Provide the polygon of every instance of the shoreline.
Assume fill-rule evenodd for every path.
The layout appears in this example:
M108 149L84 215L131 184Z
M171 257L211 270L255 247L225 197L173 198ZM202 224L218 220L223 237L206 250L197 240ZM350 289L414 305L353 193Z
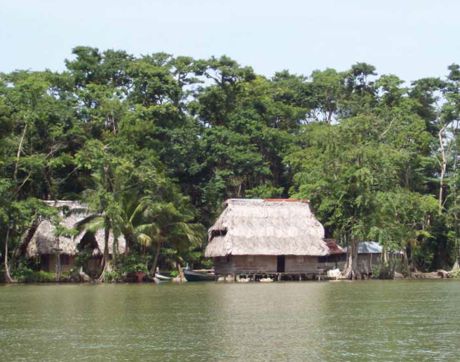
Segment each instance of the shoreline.
M217 284L221 285L228 284L284 284L288 283L292 284L301 283L314 284L312 283L339 282L356 282L379 281L416 281L443 280L460 281L460 278L452 277L444 277L434 272L427 272L425 273L418 273L410 277L396 277L393 279L380 279L376 278L360 279L333 279L311 280L303 280L299 281L293 280L286 280L274 281L271 283L266 283L258 281L244 282L246 283L236 282L202 281L198 282L166 283L160 283L163 285L199 284ZM39 282L27 282L17 281L10 283L6 283L0 280L0 286L27 285L158 285L154 282L107 282L89 281L85 282L63 281L57 281L53 282L49 281Z

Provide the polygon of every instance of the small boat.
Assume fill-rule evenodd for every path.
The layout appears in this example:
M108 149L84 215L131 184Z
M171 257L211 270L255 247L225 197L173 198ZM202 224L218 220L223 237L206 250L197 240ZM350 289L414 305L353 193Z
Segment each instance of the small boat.
M173 278L165 276L158 273L155 273L155 278L156 278L162 281L169 281Z
M160 273L160 269L158 266L155 271L155 276L153 277L153 281L157 284L163 283L167 283L171 282L173 278L169 277L168 277L165 275L161 275Z
M153 279L156 284L171 282L173 278L162 275L157 272L154 277Z
M213 270L204 269L198 270L194 270L184 269L184 275L186 279L188 282L201 281L214 281L215 279L215 275Z

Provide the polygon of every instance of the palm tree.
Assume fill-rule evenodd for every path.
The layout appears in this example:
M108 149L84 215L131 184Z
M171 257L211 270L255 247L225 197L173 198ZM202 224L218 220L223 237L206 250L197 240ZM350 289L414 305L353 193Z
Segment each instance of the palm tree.
M136 230L136 226L143 224L143 212L147 207L150 199L147 197L141 197L138 192L131 190L123 192L118 192L115 196L115 202L112 214L113 218L113 222L117 227L126 240L126 245L125 254L127 254L139 244L138 236Z
M191 222L192 216L184 210L182 210L171 202L167 203L163 202L146 202L143 214L144 219L144 223L135 228L138 240L145 248L155 245L152 264L149 272L154 275L157 267L162 245L168 245L179 251L186 250L190 245L197 246L201 244L204 234L202 225Z
M109 166L106 162L102 168L92 174L95 187L86 191L84 197L88 202L90 210L94 212L82 220L76 226L78 230L86 230L96 234L96 230L104 229L104 246L102 262L102 270L98 280L103 282L106 272L112 271L112 264L109 255L109 243L110 233L112 232L116 241L116 236L120 234L117 222L118 217L117 213L119 208L114 197L114 178ZM116 255L115 245L113 245L113 255Z
M112 221L107 214L103 213L94 212L77 223L75 226L78 231L82 232L86 231L95 234L99 230L104 229L104 244L103 255L101 263L101 272L98 280L103 282L106 272L112 271L112 266L109 254L109 241L111 230L113 233ZM114 244L112 247L112 252L115 254L116 245Z
M107 153L108 147L98 143L88 144L88 150L81 153L81 158L92 164L94 188L86 192L86 199L94 213L80 223L79 227L94 231L103 228L105 241L103 263L104 267L100 279L104 279L104 272L111 268L109 257L108 244L110 232L124 236L127 244L126 254L137 248L145 250L155 245L152 270L155 271L162 245L170 244L179 249L194 243L200 243L203 235L200 226L192 223L193 215L188 207L188 199L182 196L177 187L156 167L156 163L148 162L137 165L135 161L128 158L115 156Z

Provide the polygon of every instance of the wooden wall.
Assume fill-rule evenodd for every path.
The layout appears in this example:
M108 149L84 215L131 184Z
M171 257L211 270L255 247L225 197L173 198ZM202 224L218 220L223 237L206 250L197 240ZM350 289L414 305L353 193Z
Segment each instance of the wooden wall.
M256 255L252 256L233 256L213 258L215 272L220 275L224 274L260 272L275 273L277 272L277 256ZM285 268L284 272L289 273L316 273L318 268L318 258L310 256L295 256L289 255L285 257Z
M56 272L57 255L52 254L45 254L40 256L40 262L41 260L40 266L41 270L49 272ZM60 257L61 261L61 272L67 272L74 267L75 263L75 256L71 255L62 254Z
M290 255L285 257L285 273L317 273L318 269L318 258L311 256L294 256Z
M255 256L233 256L213 258L215 270L216 274L222 275L244 273L277 273L277 256L253 255ZM321 268L325 273L328 270L338 268L344 270L346 263L346 255L332 256L319 258L311 256L301 256L285 255L285 267L284 272L287 273L317 274ZM381 264L381 254L358 254L358 267L362 274L372 274L373 268Z
M258 272L262 271L271 272L276 272L277 264L277 256L254 255L256 256L234 256L222 257L214 258L214 267L217 274L229 274L243 272Z

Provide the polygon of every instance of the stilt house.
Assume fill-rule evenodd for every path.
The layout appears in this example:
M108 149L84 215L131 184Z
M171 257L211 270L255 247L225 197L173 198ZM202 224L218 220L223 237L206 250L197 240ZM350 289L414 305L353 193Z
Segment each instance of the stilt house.
M284 273L317 275L318 271L318 257L327 255L329 251L324 239L324 228L314 216L307 201L288 199L228 199L225 204L225 209L215 223L208 231L208 244L205 251L205 256L213 258L216 274Z

